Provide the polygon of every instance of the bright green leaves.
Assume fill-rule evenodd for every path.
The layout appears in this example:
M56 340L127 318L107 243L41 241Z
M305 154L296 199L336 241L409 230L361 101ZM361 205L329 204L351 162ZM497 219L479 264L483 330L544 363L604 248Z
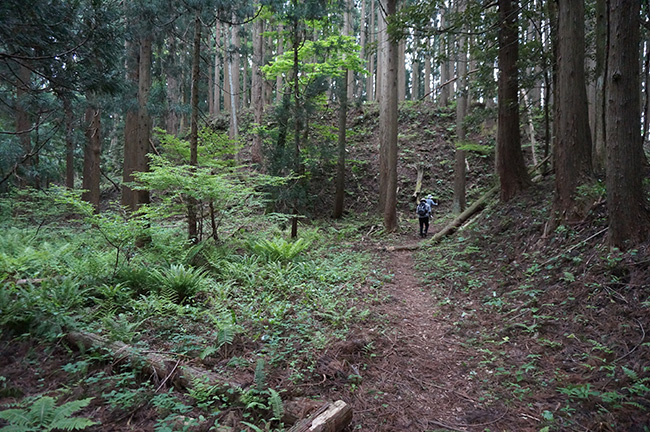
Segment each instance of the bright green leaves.
M306 85L318 78L325 77L340 77L348 70L359 72L364 72L364 62L359 56L360 47L355 41L353 37L335 35L316 41L305 41L300 47L298 51L299 77L301 84ZM286 76L291 72L294 66L294 51L287 51L273 60L269 65L262 67L262 71L268 79L274 79L278 76Z

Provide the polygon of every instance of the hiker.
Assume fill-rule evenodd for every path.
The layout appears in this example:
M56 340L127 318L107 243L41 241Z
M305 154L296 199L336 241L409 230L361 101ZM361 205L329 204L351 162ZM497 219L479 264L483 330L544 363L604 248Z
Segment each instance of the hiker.
M427 202L426 198L422 198L416 209L417 214L419 219L420 237L426 237L428 231L429 225L429 219L431 212L431 208Z
M435 202L432 195L430 193L428 196L427 194L426 200L430 207L431 212L433 211L433 207L438 205L437 202Z

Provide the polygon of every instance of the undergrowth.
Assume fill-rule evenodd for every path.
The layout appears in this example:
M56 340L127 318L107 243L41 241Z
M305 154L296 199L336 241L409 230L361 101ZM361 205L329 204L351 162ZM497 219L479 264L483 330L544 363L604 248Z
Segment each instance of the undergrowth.
M150 384L144 365L123 363L111 367L113 356L95 348L78 352L74 346L67 347L68 362L59 369L64 376L58 388L32 388L20 385L15 376L2 377L5 384L0 403L30 412L46 402L51 412L56 410L48 398L64 394L79 401L74 407L81 409L93 398L84 414L103 406L116 421L141 408L152 410L157 419L156 431L181 430L211 421L218 425L223 413L235 409L241 412L241 426L254 430L282 429L283 397L285 383L296 385L313 379L319 352L332 342L345 339L352 324L367 318L368 311L356 305L356 288L368 274L368 256L332 244L318 228L303 227L299 240L287 239L271 224L254 236L243 234L223 243L206 242L191 247L170 227L158 230L144 248L118 250L83 222L74 222L83 228L72 234L69 225L53 225L37 230L27 226L8 227L0 249L0 326L4 351L17 344L60 346L68 332L73 330L99 335L109 341L121 341L140 351L161 353L173 362L194 364L219 375L226 382L243 382L242 393L226 398L215 383L196 383L184 392L172 391L167 383ZM98 430L80 420L78 425ZM250 379L255 384L247 389L245 382ZM43 395L41 399L29 399L36 393Z
M583 224L570 227L561 225L550 237L543 238L546 209L539 205L538 191L522 198L519 203L503 205L496 212L481 216L456 235L418 253L418 266L428 286L436 287L432 293L442 312L455 326L455 334L474 355L466 360L467 376L481 386L483 403L528 407L524 414L532 419L538 419L539 431L558 431L578 428L588 430L646 430L650 416L650 369L646 360L650 354L650 344L646 340L646 331L650 326L650 284L646 273L648 245L623 253L605 246L605 221L596 210Z

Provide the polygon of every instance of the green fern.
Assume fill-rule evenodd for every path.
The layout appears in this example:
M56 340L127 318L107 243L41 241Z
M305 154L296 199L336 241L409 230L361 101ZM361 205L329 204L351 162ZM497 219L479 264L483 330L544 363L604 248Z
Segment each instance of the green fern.
M98 423L86 418L80 417L71 417L71 415L88 405L93 398L89 398L76 401L72 401L56 407L55 400L51 397L45 396L39 398L29 407L10 409L0 412L0 417L10 423L9 426L1 427L0 431L25 432L38 432L60 430L72 431L73 430L83 430Z
M234 326L230 325L226 325L219 328L217 335L217 340L216 346L210 346L205 348L201 353L199 357L202 360L218 352L220 348L224 345L231 345L234 339L235 334L235 330Z
M257 362L255 370L254 379L255 386L258 392L262 392L265 387L266 377L265 368L265 364L264 360L260 358Z
M201 269L195 269L191 267L187 267L181 264L177 265L173 264L170 268L163 271L155 269L152 274L153 280L159 285L161 294L165 297L171 296L172 292L176 297L177 301L181 302L188 298L192 297L200 291L205 288L208 282L206 271Z
M278 392L273 389L269 388L269 403L271 410L273 414L273 418L278 420L282 418L284 414L284 409L282 399Z
M251 251L264 258L269 261L276 261L284 263L290 262L299 254L310 246L311 242L302 238L289 242L281 238L275 238L271 240L261 239L256 241L250 245Z

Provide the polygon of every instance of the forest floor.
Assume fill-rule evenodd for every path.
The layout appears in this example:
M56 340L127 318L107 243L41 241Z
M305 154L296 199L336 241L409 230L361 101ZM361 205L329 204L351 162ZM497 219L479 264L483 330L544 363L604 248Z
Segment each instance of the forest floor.
M545 221L534 208L548 192L549 185L530 191L517 202L487 210L464 229L438 243L418 237L416 222L404 219L401 233L393 235L368 236L350 247L373 255L372 270L383 283L379 288L371 281L358 287L362 304L349 305L369 309L368 318L350 326L346 339L333 342L316 355L318 359L315 373L297 385L286 380L286 370L267 376L270 386L283 390L283 400L300 397L345 401L353 408L353 419L346 431L476 432L501 431L616 431L647 432L650 428L650 348L645 331L650 327L650 279L648 243L626 253L607 249L601 209L596 211L583 223L544 239L543 228ZM0 347L0 376L18 380L24 394L46 393L73 386L63 369L78 353L63 342L47 348L31 337L18 342L3 341ZM93 408L92 418L103 423L92 431L156 431L156 410L145 401L117 416L109 406ZM168 430L208 431L210 422L197 427ZM430 229L430 235L444 227L443 219ZM105 363L106 372L120 365ZM226 418L218 417L219 424L228 424Z
M336 382L325 372L319 394L351 403L355 412L351 430L378 431L535 431L618 431L645 432L650 430L650 352L646 331L650 326L650 279L648 243L625 253L607 247L603 204L596 204L586 219L568 229L544 236L546 210L539 206L552 184L543 184L524 194L516 203L503 204L478 216L470 227L438 243L417 237L415 224L390 240L390 244L375 244L377 263L391 279L384 287L384 299L371 302L375 320L355 328L349 340L372 341L372 358L339 345L331 348L331 357L362 370L360 383ZM444 228L441 220L428 234Z

